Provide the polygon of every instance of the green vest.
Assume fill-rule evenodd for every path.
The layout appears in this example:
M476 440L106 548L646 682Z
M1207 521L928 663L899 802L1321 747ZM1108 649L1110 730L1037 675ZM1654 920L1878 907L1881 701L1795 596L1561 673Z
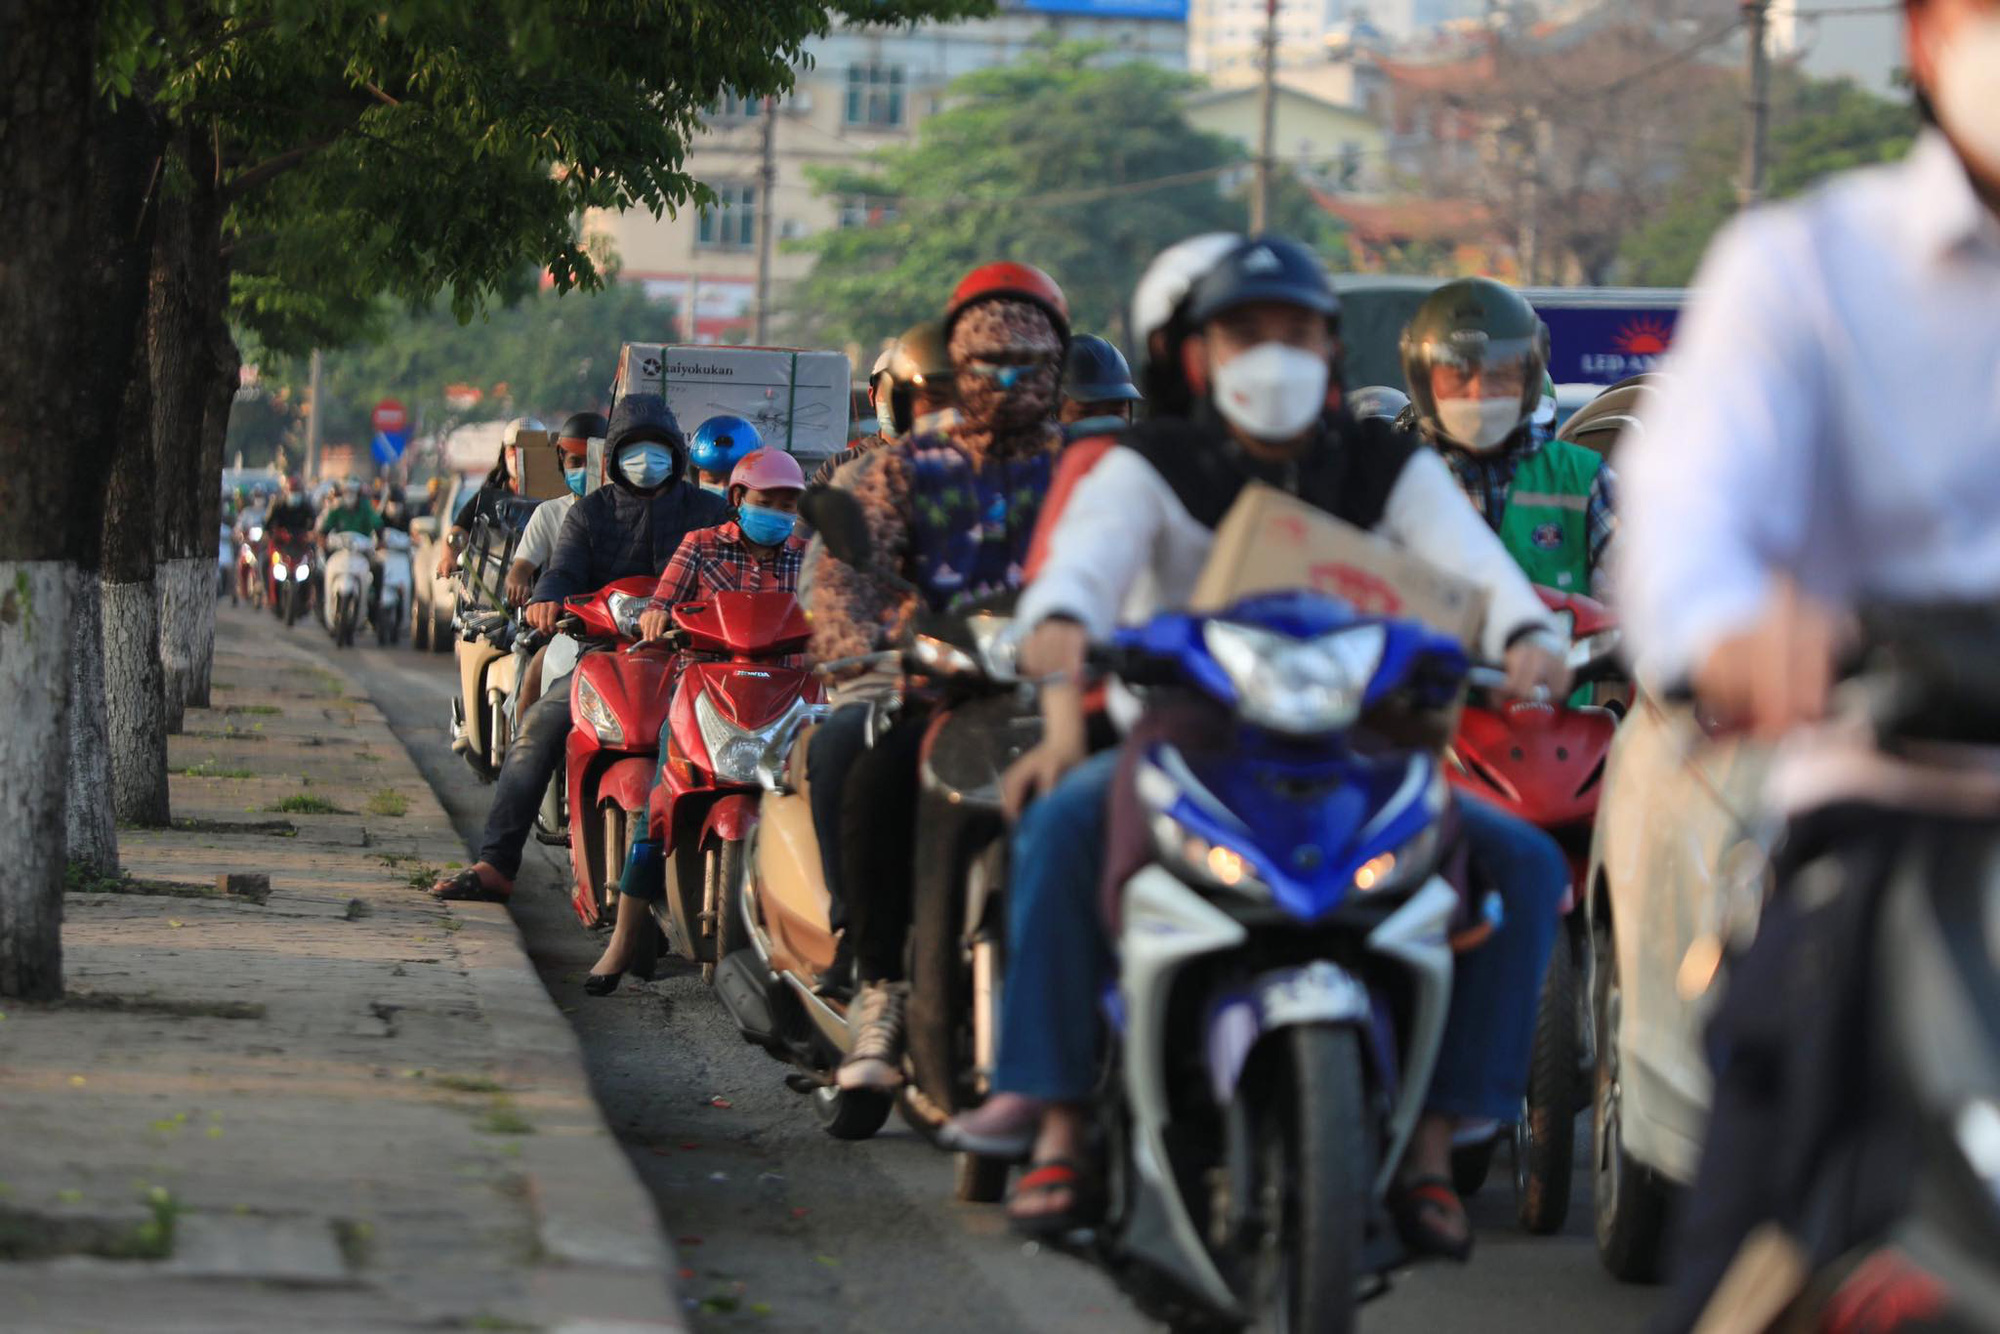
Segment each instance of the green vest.
M1590 594L1590 563L1588 513L1590 491L1603 459L1591 449L1552 439L1518 465L1511 484L1506 510L1498 531L1502 542L1532 582L1564 592Z

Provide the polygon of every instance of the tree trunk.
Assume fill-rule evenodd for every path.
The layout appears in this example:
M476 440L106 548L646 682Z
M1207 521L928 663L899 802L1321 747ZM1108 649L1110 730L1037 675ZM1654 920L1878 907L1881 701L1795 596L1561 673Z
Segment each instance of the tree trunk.
M166 707L163 670L159 650L159 622L154 539L155 452L142 446L130 448L110 478L103 532L103 630L106 716L111 758L111 795L115 818L130 824L157 826L169 822L169 803L166 764ZM122 420L136 432L127 438L142 443L152 397L146 369L146 345L143 338L132 348L133 371L127 378Z
M67 857L69 864L102 875L116 874L119 868L115 821L110 800L111 776L109 740L106 724L101 574L94 568L77 570L70 616L71 704L68 731Z
M223 318L225 295L221 256L221 203L213 140L201 125L175 131L171 150L179 166L172 189L163 196L151 270L148 309L148 362L153 391L151 434L159 484L155 493L160 654L165 671L165 699L168 731L179 731L185 706L191 699L205 704L214 612L213 560L219 522L221 438L208 435L218 389L231 390L218 357L217 325Z
M203 487L205 532L220 532L221 474L225 453L229 419L240 381L241 357L221 307L212 322L210 343L215 372L210 378L204 425ZM190 707L210 707L217 600L211 598L202 605L191 646L192 663L186 687L186 704Z
M66 838L65 752L72 691L68 657L72 591L77 566L94 566L104 479L116 453L120 381L130 367L136 312L143 298L144 267L133 263L133 245L150 178L134 111L110 116L96 97L93 65L100 9L97 0L5 0L0 27L0 179L10 184L7 255L0 268L0 493L0 686L9 704L0 733L0 942L0 996L49 999L62 994L61 917Z

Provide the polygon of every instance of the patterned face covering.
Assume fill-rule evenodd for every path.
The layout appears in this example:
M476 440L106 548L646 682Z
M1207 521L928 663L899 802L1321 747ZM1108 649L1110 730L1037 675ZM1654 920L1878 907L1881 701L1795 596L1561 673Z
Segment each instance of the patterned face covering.
M980 302L963 312L953 325L948 352L955 368L961 420L973 433L997 437L1038 428L1053 416L1057 400L1058 369L1063 343L1048 315L1033 302L1003 299Z

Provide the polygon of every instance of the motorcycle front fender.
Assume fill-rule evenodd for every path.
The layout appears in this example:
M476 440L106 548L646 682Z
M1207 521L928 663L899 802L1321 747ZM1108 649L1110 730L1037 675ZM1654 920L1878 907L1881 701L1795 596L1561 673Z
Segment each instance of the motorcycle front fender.
M1227 1106L1233 1099L1251 1050L1269 1033L1286 1027L1322 1023L1366 1025L1372 1015L1372 998L1365 984L1349 971L1327 960L1316 960L1302 966L1272 970L1259 975L1246 990L1231 993L1211 1008L1206 1033L1209 1072L1217 1106Z
M704 821L699 846L705 846L711 837L726 842L738 842L747 838L757 819L758 799L756 794L749 792L738 792L723 796L711 804Z
M615 761L601 773L597 786L597 797L600 802L607 800L613 801L628 811L641 813L642 818L647 810L654 774L654 762L651 756L632 756Z

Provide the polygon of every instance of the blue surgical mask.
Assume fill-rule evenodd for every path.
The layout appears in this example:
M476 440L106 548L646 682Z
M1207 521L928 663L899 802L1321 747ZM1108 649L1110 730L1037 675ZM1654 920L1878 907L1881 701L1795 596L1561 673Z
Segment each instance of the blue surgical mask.
M664 442L646 442L619 453L618 463L623 476L633 487L644 490L655 488L666 482L672 476L675 460L672 448Z
M796 524L796 515L782 511L745 504L739 508L738 525L747 540L758 545L777 546L793 534Z
M574 469L564 469L564 477L569 489L573 495L580 497L585 494L587 479L587 468L576 468Z

